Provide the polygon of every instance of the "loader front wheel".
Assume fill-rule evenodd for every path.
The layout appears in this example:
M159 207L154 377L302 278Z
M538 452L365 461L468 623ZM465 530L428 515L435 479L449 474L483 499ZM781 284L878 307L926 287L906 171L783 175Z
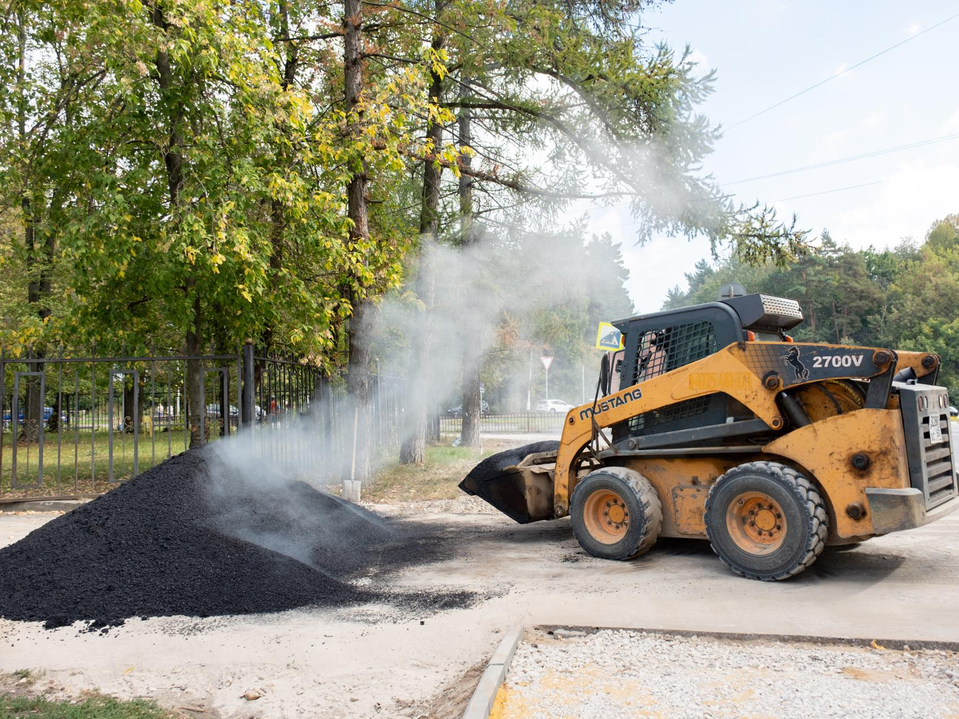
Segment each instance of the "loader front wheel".
M624 560L638 556L653 546L660 532L662 521L661 502L652 484L638 472L620 467L608 467L591 472L576 485L571 499L570 514L573 533L580 544L591 555L605 559Z
M823 551L828 532L828 517L824 501L811 481L793 468L775 462L752 462L733 468L720 477L711 488L706 502L705 523L708 537L715 553L736 573L748 578L766 581L777 581L796 575L811 565Z

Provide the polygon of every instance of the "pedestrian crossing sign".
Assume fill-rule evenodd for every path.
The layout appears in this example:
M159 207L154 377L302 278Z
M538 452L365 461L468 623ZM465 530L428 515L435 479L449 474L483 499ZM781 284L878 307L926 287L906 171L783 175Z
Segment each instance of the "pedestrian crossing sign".
M607 351L616 351L624 349L623 338L622 332L616 328L611 323L605 322L599 323L595 348Z

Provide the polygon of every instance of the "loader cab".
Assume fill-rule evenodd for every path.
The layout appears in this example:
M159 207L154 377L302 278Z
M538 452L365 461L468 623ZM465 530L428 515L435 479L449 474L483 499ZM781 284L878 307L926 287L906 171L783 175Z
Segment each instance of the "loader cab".
M669 311L637 316L611 323L624 334L624 347L621 360L614 364L614 377L619 380L619 389L638 384L708 356L733 343L761 338L781 342L785 332L802 322L802 312L796 301L759 294L751 294ZM731 424L749 414L742 405L721 392L672 404L660 410L639 415L615 427L613 433L614 440L699 427Z

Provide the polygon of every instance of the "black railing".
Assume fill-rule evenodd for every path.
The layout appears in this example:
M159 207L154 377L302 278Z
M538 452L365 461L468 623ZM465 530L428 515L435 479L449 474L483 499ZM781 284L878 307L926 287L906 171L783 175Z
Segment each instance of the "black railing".
M0 502L49 497L97 495L194 445L217 440L242 430L248 433L238 444L300 478L315 482L338 482L349 468L358 413L341 387L335 389L315 366L296 359L261 355L248 344L235 354L130 356L12 356L0 350ZM374 375L371 385L370 428L374 461L391 459L400 445L402 431L411 424L404 415L405 384L401 378ZM563 413L484 414L480 430L486 434L560 434L564 418ZM444 442L462 431L462 418L446 414L438 419ZM188 393L188 365L200 374L200 407L191 408Z
M333 458L347 451L352 424L347 417L343 392L332 389L317 367L289 358L256 355L249 344L234 355L85 357L11 356L0 349L0 501L31 498L97 495L194 445L219 439L246 427L251 436L243 444L311 479L329 479L339 465ZM379 452L393 451L398 447L402 416L402 379L374 376L372 384L372 442ZM187 386L187 363L200 370L202 400L197 411L189 405Z

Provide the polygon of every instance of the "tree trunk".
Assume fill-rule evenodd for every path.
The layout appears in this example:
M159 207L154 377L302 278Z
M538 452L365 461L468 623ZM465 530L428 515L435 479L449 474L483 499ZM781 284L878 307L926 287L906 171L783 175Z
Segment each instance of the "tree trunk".
M474 315L469 314L464 319L462 398L462 420L461 445L469 447L481 447L482 390L480 373L482 344L481 339L482 327L477 325ZM471 158L469 154L464 154L461 161L467 172L461 172L459 180L460 218L461 226L461 246L463 251L468 251L477 243L479 238L474 226L473 181L468 171L471 167ZM471 147L471 110L463 107L458 120L461 147ZM462 95L467 95L469 82L466 81L462 90Z
M18 439L24 442L36 442L39 438L43 420L43 398L40 389L40 378L36 376L28 376L25 382L26 394L23 409L24 420ZM17 14L18 31L17 110L17 125L21 141L26 142L26 122L28 111L28 105L26 97L26 46L27 38L25 9L21 6ZM24 243L29 271L32 275L38 263L36 253L36 229L33 208L26 190L21 202ZM28 304L35 304L40 302L40 290L39 279L31 279L28 286ZM29 358L43 358L43 348L38 346L30 349ZM32 372L42 371L43 363L28 363L28 370ZM16 427L18 417L11 417L11 426Z
M185 343L186 354L189 358L186 363L187 375L186 379L187 389L188 418L190 430L190 448L198 447L205 441L201 411L204 406L204 396L202 376L202 361L196 358L202 353L201 310L201 302L198 294L194 297L193 306L193 316L186 332Z
M350 320L348 333L350 348L347 376L347 389L351 402L346 404L352 411L348 416L340 418L344 425L349 427L351 432L347 444L351 449L355 446L355 453L351 453L350 460L347 464L347 469L352 478L366 484L372 480L372 444L373 432L371 403L372 397L371 356L368 339L371 331L373 307L371 302L363 298L355 304ZM356 436L351 435L355 426Z
M24 418L19 435L19 442L38 442L43 420L43 400L40 388L40 376L27 376L25 380L25 396L22 408ZM35 225L32 215L30 201L25 198L21 202L22 207L24 228L24 238L28 267L32 275L37 263L35 243ZM39 281L32 278L28 285L28 304L33 305L39 303ZM42 346L30 347L28 358L42 359L43 353ZM28 362L28 371L37 372L42 370L43 364L39 362ZM11 422L15 425L17 418L13 418Z
M356 419L357 435L355 439L355 468L354 479L367 483L372 479L371 457L372 433L371 388L371 357L369 343L369 335L373 309L370 301L364 297L361 278L354 277L349 299L352 307L348 333L349 353L347 372L347 388L351 398L355 415L348 418L351 428ZM362 0L344 0L344 93L345 107L353 138L362 132L358 110L363 86L362 15ZM360 166L353 174L347 185L347 212L352 224L349 232L351 241L363 245L369 236L367 200L367 165L362 160Z
M122 414L122 431L125 433L133 433L136 425L136 416L133 410L139 399L138 394L138 383L133 381L133 375L124 375ZM135 407L139 413L140 406Z
M428 413L432 408L428 405L432 359L431 355L432 313L435 291L435 275L432 265L432 249L438 238L440 190L442 166L428 155L424 163L420 223L419 263L416 286L417 295L422 305L415 313L406 388L406 405L408 417L400 453L400 463L422 465L425 460L425 450L428 432ZM439 122L429 122L426 134L430 155L438 155L442 148L443 128ZM438 104L442 101L443 79L439 74L431 72L430 103ZM445 43L445 36L438 34L432 40L433 50L440 51Z
M157 51L155 60L156 76L161 98L171 103L168 114L170 121L168 145L164 152L164 163L166 171L171 215L175 216L184 180L185 159L182 153L184 141L179 122L183 114L175 104L174 73L168 52L162 49ZM199 359L187 359L186 395L191 449L203 442L201 415L203 405L202 364ZM192 316L185 330L185 352L190 357L197 357L202 352L202 332L200 291L191 268L187 266L183 289L187 297L192 300ZM161 8L156 4L149 6L151 22L165 32L169 27Z
M291 41L280 43L279 38L290 38L289 15L289 2L282 0L278 4L277 24L276 31L278 35L277 45L285 45L285 55L283 60L281 86L283 92L287 92L293 85L299 65L299 48L296 42ZM270 214L271 229L270 236L271 245L269 260L269 271L274 283L279 282L283 265L284 247L284 237L286 229L286 208L282 200L274 197L271 201ZM265 353L269 353L274 350L275 330L271 323L265 327L261 335L260 343ZM276 148L278 165L283 168L290 162L285 143Z

